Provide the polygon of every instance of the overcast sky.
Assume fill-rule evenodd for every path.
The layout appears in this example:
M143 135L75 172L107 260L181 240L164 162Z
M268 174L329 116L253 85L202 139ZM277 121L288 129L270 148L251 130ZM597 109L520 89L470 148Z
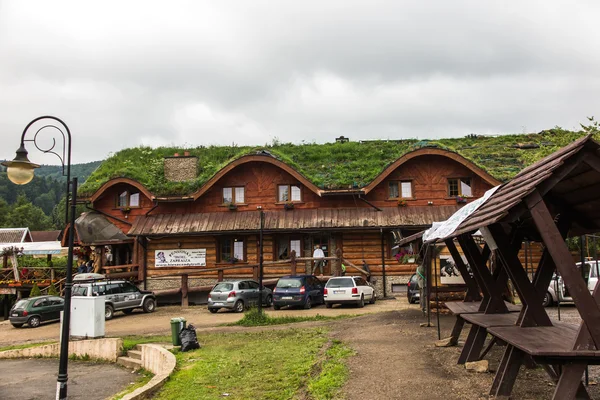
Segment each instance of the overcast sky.
M23 128L35 117L49 113L64 119L73 133L73 162L95 161L123 148L142 145L193 146L215 144L265 144L276 138L283 142L327 142L342 134L353 139L379 139L461 137L469 133L488 134L534 132L557 126L574 129L590 115L600 116L600 1L465 1L461 0L419 1L256 1L44 1L0 0L0 158L13 158ZM53 159L43 157L30 146L31 161L56 164Z

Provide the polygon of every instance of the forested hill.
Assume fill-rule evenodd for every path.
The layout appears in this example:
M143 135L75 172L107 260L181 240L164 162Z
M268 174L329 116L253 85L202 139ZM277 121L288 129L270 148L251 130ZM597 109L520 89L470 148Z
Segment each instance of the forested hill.
M4 167L0 167L0 227L27 227L31 230L62 229L64 224L64 198L66 190L66 177L62 177L62 166L43 165L36 170L34 179L28 184L20 186L9 181ZM88 163L71 165L71 176L77 178L82 184L96 168L100 165L102 161L96 161Z

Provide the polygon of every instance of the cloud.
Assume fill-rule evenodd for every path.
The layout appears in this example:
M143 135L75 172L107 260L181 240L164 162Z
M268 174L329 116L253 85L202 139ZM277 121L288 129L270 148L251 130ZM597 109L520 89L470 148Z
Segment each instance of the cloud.
M599 37L596 33L600 4L590 1L523 1L515 4L498 1L366 1L322 1L233 1L229 2L183 1L168 2L140 1L94 3L73 1L0 2L0 108L0 136L4 143L0 158L13 158L21 130L32 118L49 113L65 119L73 133L73 162L96 160L122 148L140 145L263 144L276 137L282 141L330 141L342 134L352 139L449 137L477 133L492 134L537 131L557 125L573 129L589 115L599 114L600 75ZM30 150L32 160L55 164L51 158L39 157Z

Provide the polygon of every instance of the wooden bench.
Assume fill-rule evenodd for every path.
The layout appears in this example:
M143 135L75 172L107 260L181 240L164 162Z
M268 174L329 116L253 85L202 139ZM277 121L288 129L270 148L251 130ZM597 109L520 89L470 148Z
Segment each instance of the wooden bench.
M579 329L579 325L562 322L553 321L553 326L524 327L514 326L495 326L488 329L489 333L535 358L551 359L552 363L562 364L567 362L579 360L585 360L590 364L600 364L600 350L573 349L573 344L578 333Z
M445 305L454 315L459 316L463 314L481 313L480 309L481 305L481 301L465 302L446 302ZM509 312L521 312L521 305L515 305L505 301L506 306Z

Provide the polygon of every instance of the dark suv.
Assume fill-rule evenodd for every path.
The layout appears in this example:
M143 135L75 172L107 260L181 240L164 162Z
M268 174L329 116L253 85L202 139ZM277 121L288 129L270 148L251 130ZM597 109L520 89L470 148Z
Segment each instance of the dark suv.
M154 312L156 307L156 298L153 292L141 290L131 283L124 280L104 280L88 279L88 276L81 274L81 280L77 275L74 279L74 285L72 291L72 296L81 296L85 297L100 296L105 296L105 319L108 320L112 319L115 311L122 311L126 314L131 314L135 308L142 308L145 313Z
M284 306L301 306L308 310L315 304L324 304L324 285L315 275L298 275L296 276L284 276L279 279L273 291L273 306L276 311Z

